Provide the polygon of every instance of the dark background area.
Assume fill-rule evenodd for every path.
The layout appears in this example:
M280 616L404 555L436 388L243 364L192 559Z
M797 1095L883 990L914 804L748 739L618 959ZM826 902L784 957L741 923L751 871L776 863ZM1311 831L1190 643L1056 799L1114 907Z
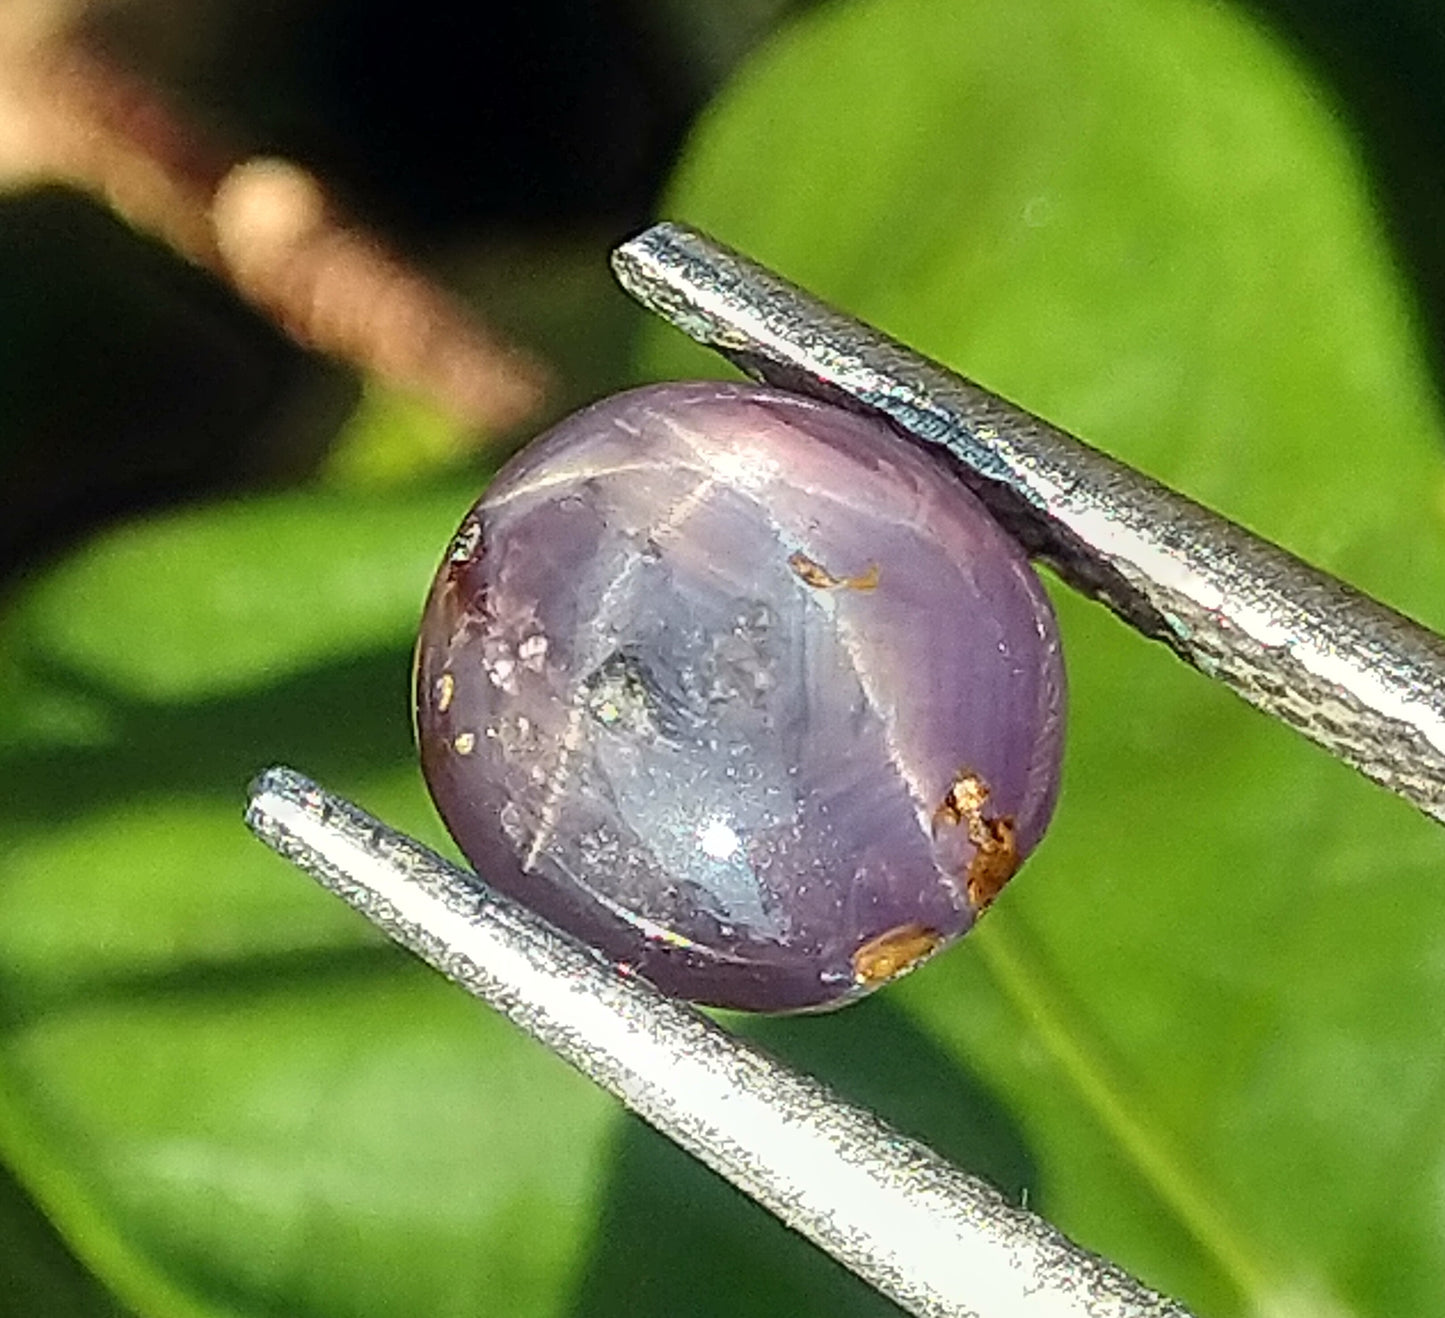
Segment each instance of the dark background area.
M680 0L543 0L448 9L370 0L279 0L181 5L157 0L104 11L96 26L101 44L164 91L201 128L240 148L289 156L314 169L365 221L478 300L489 318L558 365L567 405L622 381L631 311L606 283L606 247L646 221L690 122L737 61L801 0L685 4ZM0 523L0 578L12 576L105 519L219 491L295 481L316 466L355 397L347 372L301 350L224 288L82 198L52 189L0 198L0 478L6 512ZM1371 5L1330 0L1254 0L1258 18L1287 35L1329 80L1363 144L1438 345L1445 303L1445 17L1426 0Z
M569 328L525 323L538 312L525 287L495 287L511 275L534 284L553 266L594 265L581 300L591 308L609 244L644 223L690 121L732 63L788 5L769 0L734 6L547 0L449 10L366 0L130 6L99 16L97 42L165 92L197 126L238 149L293 157L315 171L351 209L414 258L469 267L521 339L568 338ZM56 549L99 520L213 491L295 479L313 466L354 398L346 374L299 350L204 272L192 270L85 199L57 190L0 199L0 478L9 512L0 526L0 573ZM592 346L618 338L589 335L573 307L559 309ZM593 377L620 371L615 360L580 371ZM556 358L556 342L534 344Z

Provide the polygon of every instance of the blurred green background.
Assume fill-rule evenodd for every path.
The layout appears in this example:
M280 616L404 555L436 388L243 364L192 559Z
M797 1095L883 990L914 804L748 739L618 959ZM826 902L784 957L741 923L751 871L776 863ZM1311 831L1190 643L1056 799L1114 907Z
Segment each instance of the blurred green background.
M409 651L420 602L449 534L514 436L459 436L428 406L303 353L211 279L78 197L52 187L0 194L0 1251L0 1311L19 1314L260 1315L861 1315L893 1311L486 1011L379 942L368 927L252 841L239 821L246 781L283 761L442 846L410 749ZM552 413L642 379L719 372L719 364L635 311L609 282L606 249L657 213L695 221L949 363L1436 626L1445 625L1445 18L1429 0L1262 0L1254 7L1197 0L596 0L431 9L365 0L138 2L103 9L100 26L118 56L231 140L304 161L390 240L553 367ZM1210 1318L1434 1315L1445 1296L1445 848L1437 828L1080 601L1057 592L1073 691L1065 792L1052 834L975 936L896 988L834 1017L738 1024Z

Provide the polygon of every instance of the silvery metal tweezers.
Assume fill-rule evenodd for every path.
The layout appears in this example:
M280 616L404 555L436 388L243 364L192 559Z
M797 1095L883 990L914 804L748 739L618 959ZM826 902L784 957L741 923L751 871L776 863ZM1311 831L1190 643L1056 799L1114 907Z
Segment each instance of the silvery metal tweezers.
M254 783L247 818L256 834L456 983L497 1009L910 1313L936 1318L1188 1318L1188 1313L933 1152L728 1033L707 1017L620 971L458 867L287 768L276 768ZM1030 553L1137 629L1437 819L1445 820L1445 641L1388 608L817 299L737 253L682 225L659 224L617 249L612 260L619 280L641 302L758 379L882 415L907 434L945 451L963 479Z

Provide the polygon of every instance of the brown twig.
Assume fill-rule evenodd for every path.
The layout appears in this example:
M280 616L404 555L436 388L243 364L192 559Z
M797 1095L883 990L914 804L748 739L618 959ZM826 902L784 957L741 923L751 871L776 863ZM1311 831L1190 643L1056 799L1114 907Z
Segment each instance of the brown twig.
M342 359L371 375L425 397L460 422L492 434L512 430L541 411L547 372L537 360L500 340L456 299L341 212L315 177L296 163L270 158L240 158L192 127L153 89L82 43L63 9L30 3L0 17L0 190L60 182L96 196L133 226L158 238L181 256L216 273L302 345ZM50 24L36 19L47 13L63 16Z

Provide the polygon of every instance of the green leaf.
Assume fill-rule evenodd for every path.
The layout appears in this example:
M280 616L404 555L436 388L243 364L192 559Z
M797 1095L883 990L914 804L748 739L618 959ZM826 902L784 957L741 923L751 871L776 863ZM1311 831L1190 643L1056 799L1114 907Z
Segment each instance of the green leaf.
M410 652L415 606L470 496L452 488L399 504L318 494L207 509L119 530L33 584L7 623L1 660L15 690L84 695L101 714L105 736L35 735L0 750L0 1151L73 1248L135 1312L145 1315L475 1313L478 1295L504 1313L556 1314L586 1264L615 1105L504 1023L380 941L373 928L253 840L240 822L245 782L272 760L303 765L414 834L443 845L410 748ZM61 1311L76 1283L38 1246L26 1270L7 1270L6 1290L49 1292L44 1311ZM225 566L235 594L274 616L265 637L248 639L209 591L205 567ZM154 578L173 562L188 566L167 589L166 619L193 646L190 669L154 642ZM107 598L110 639L51 625L85 589ZM315 590L362 571L378 592L358 621L348 595ZM246 659L205 655L204 637L247 647ZM297 546L307 546L309 583L290 596ZM134 570L94 580L114 552Z
M61 1318L125 1318L126 1313L94 1278L86 1272L60 1242L52 1226L37 1210L10 1174L0 1175L0 1230L6 1242L5 1290L0 1312L17 1315L41 1313Z
M329 448L322 472L331 484L341 488L382 490L396 488L443 470L454 469L475 451L486 448L487 438L471 431L424 400L374 379L365 379L359 403Z
M389 496L311 490L132 522L98 538L61 565L20 602L19 644L70 673L125 697L152 702L187 701L264 686L329 661L396 644L415 630L428 582L454 528L486 482L475 475L462 482Z
M473 1314L481 1296L500 1313L549 1314L565 1296L586 1247L610 1107L602 1095L490 1014L398 954L392 966L337 966L331 975L270 976L93 1004L10 1030L1 1054L6 1079L0 1121L13 1132L30 1113L18 1169L46 1188L57 1221L78 1231L136 1309L161 1313Z
M1412 311L1349 140L1325 99L1282 49L1230 8L1188 0L876 1L825 8L773 44L712 109L687 154L663 213L698 224L920 348L1436 626L1445 620L1440 418ZM1445 840L1436 827L1080 600L1059 597L1073 696L1065 794L1050 837L977 935L895 994L940 1045L981 1073L1018 1123L1038 1172L1029 1199L1076 1236L1211 1314L1424 1314L1445 1290L1437 1184L1444 1160ZM659 326L643 352L649 375L716 373L716 362Z

